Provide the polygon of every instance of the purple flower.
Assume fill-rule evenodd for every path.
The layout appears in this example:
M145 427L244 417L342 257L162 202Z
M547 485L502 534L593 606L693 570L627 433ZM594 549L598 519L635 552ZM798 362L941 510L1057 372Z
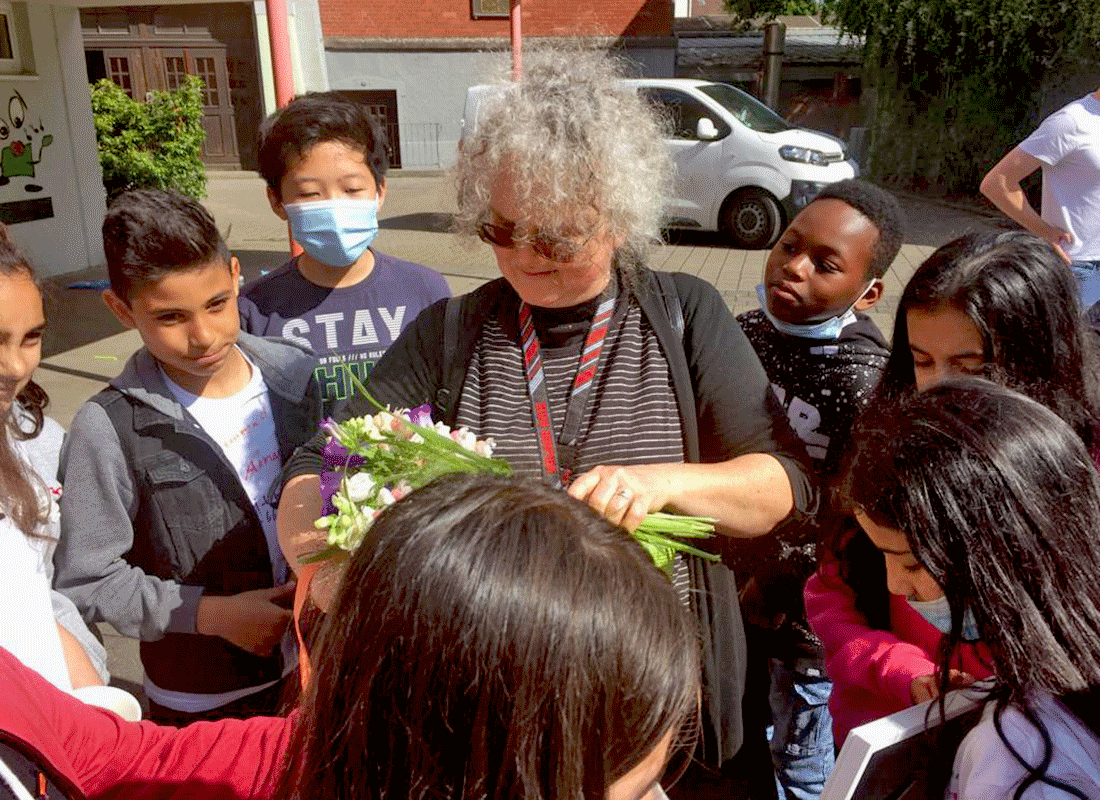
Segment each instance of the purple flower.
M411 409L408 413L408 418L413 424L428 427L433 427L433 421L431 415L431 406L428 402Z
M326 469L321 472L320 479L320 492L324 504L322 512L322 516L327 516L331 514L336 513L336 509L332 502L332 498L338 490L343 476L341 472Z

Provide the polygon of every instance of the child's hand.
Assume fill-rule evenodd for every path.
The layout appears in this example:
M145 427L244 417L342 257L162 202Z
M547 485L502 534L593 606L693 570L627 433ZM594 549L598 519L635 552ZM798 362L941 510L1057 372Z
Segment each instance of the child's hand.
M915 704L932 700L939 696L939 678L935 675L930 674L916 677L911 684L911 700ZM949 673L949 689L956 689L963 688L974 683L975 678L968 673L953 669Z
M196 629L199 633L218 636L243 649L258 656L269 656L276 650L292 617L290 608L295 590L295 583L289 583L279 587L255 590L228 596L203 596L199 602L196 619Z

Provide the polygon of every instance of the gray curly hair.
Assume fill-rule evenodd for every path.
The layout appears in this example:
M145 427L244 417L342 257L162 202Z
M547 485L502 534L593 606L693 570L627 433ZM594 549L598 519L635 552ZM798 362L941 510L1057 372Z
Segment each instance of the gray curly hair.
M621 72L617 63L605 53L560 45L525 52L522 81L496 80L497 89L483 97L478 127L464 145L455 169L459 208L454 225L459 235L476 236L478 222L489 212L491 187L504 168L510 175L517 204L525 211L519 225L551 231L570 227L579 208L595 208L614 239L623 241L617 252L620 262L642 264L651 247L660 241L660 224L673 169L662 140L662 118L636 92L620 83Z

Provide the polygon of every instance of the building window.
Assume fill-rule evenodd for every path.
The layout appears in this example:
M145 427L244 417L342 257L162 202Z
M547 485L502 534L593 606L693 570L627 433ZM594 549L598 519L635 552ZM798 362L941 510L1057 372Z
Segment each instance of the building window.
M510 13L511 0L471 0L472 4L472 14L475 19L480 18L509 17Z
M21 73L22 69L22 62L20 58L18 43L17 22L11 2L0 2L0 73L9 74Z

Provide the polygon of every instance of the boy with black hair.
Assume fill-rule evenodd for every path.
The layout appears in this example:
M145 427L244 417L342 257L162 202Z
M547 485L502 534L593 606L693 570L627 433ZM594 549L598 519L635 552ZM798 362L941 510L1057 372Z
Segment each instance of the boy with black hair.
M316 431L322 417L321 393L314 377L316 359L299 345L240 334L237 305L239 262L231 256L209 213L195 200L173 192L144 190L125 193L111 205L102 228L111 287L103 293L106 304L126 327L138 329L144 344L109 386L85 403L74 420L63 457L62 533L55 557L57 587L74 600L87 621L110 621L122 634L140 638L146 690L154 720L174 724L205 718L275 712L293 659L293 637L286 637L292 591L275 530L276 497L283 461Z
M853 422L879 381L889 356L889 345L866 312L883 296L883 277L901 248L904 224L901 210L893 195L865 181L852 179L830 184L794 218L766 259L763 283L757 287L761 308L738 317L795 429L811 456L825 485L837 474ZM747 626L757 652L769 655L772 754L781 797L802 800L819 796L833 761L831 726L827 703L831 685L826 677L820 645L808 629L801 588L816 566L815 543L831 512L826 508L817 522L768 540L772 552L753 551L739 577Z
M383 131L365 107L334 92L313 92L298 97L264 121L259 134L259 165L273 212L289 222L292 236L305 252L244 288L239 302L243 330L259 335L280 336L313 349L319 358L318 376L327 405L350 396L352 384L348 370L365 383L371 368L408 323L434 301L451 295L448 285L441 275L427 268L370 249L378 229L377 214L386 194L387 151Z

